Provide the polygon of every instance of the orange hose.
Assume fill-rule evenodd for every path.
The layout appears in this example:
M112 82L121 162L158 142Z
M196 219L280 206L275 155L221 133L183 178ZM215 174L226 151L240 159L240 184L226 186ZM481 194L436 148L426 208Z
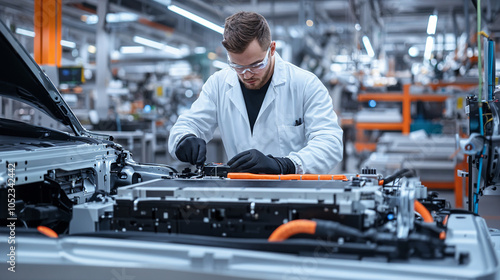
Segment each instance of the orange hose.
M301 233L314 234L316 230L317 223L310 220L300 219L298 220L294 220L280 226L275 230L273 232L268 239L269 242L274 242L283 241L294 235Z
M425 223L426 222L430 223L434 222L432 215L430 213L419 201L415 200L414 203L414 207L416 212L420 213Z
M447 232L444 231L440 232L439 237L441 240L445 240L446 238L446 233Z
M265 174L241 173L228 173L227 178L234 179L267 180L340 180L347 181L347 175L318 174L283 174L279 175Z
M443 221L443 225L446 225L449 217L449 215L446 215Z
M227 178L234 179L251 179L270 180L277 180L279 179L278 175L265 175L263 174L261 175L249 173L228 173L227 176Z
M38 226L37 229L39 232L51 238L58 238L58 234L53 230L47 227L43 226Z

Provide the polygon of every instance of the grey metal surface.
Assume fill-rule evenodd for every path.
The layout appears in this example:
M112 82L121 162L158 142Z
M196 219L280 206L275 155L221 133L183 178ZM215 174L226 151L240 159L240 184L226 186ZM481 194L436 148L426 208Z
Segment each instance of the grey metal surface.
M107 212L112 212L113 210L114 201L107 202L91 202L73 206L72 218L70 223L69 232L71 234L76 234L80 233L93 232L97 231L96 224L99 222L99 218Z
M455 245L458 253L468 253L470 257L462 264L447 260L411 259L407 261L385 262L376 259L368 260L337 259L327 254L315 254L311 256L303 256L214 247L173 244L152 241L138 241L78 236L66 236L55 240L46 237L24 236L20 234L16 237L16 273L7 271L8 263L4 261L0 263L1 279L496 279L499 274L499 261L487 229L482 218L464 214L450 216L446 243ZM6 246L0 246L0 255L6 257ZM7 244L7 236L1 235L0 244Z
M155 180L125 187L118 189L117 200L131 200L136 204L141 201L150 200L160 200L165 199L183 201L212 201L250 201L256 203L297 203L301 204L318 203L329 205L339 205L339 214L350 214L356 211L366 211L366 219L375 214L367 209L373 209L383 203L383 197L379 187L370 182L365 182L365 187L349 187L350 182L336 181L283 181L216 179L202 179L198 180L176 179Z
M95 188L110 192L110 165L116 161L117 157L115 149L106 144L80 144L76 145L53 147L43 147L28 151L22 151L16 150L12 151L0 152L0 158L3 162L16 163L15 174L17 178L16 185L19 185L44 181L44 176L51 170L61 169L66 171L79 170L90 168L95 170L96 179ZM4 180L9 177L7 175L8 170L6 164L0 164L0 186L5 184Z
M378 139L376 152L372 153L369 158L362 163L362 166L368 166L372 168L376 168L378 172L386 176L391 174L400 169L407 168L414 170L422 181L443 182L454 182L454 171L456 164L456 150L457 150L455 137L442 135L438 136L434 135L428 136L421 132L413 132L409 135L403 135L400 133L385 133Z

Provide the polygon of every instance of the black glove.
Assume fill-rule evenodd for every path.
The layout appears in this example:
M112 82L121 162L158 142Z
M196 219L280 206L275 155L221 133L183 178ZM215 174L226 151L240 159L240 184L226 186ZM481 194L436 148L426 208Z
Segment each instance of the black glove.
M188 162L193 165L203 165L206 160L206 142L202 139L195 136L195 135L190 134L181 139L176 149L175 154L179 160L184 162Z
M278 157L274 157L270 155L267 156L255 149L251 149L238 154L235 156L227 163L230 167L230 172L245 172L254 173L277 174L295 174L295 166L291 160L287 158Z

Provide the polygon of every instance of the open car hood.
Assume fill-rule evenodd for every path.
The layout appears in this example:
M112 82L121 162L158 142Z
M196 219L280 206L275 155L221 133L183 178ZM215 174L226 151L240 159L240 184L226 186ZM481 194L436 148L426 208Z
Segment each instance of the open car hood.
M4 23L0 20L0 52L2 64L0 68L0 96L5 96L28 104L39 109L56 120L70 127L76 135L81 136L83 135L92 136L81 124L54 85L39 66L20 43L16 39Z

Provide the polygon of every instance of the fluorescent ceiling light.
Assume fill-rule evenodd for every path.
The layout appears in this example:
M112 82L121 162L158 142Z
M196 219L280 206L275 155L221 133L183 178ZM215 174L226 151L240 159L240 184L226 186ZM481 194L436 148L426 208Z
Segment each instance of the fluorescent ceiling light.
M164 48L164 44L163 44L159 42L148 39L138 36L134 36L133 39L134 42L150 47L161 50Z
M367 36L363 36L362 39L364 45L367 52L370 57L374 57L374 51L371 45L369 38Z
M153 48L161 50L179 57L186 55L188 51L173 47L159 42L148 39L138 36L134 36L133 39L134 42Z
M176 55L181 56L185 53L182 50L168 45L164 45L163 51Z
M435 34L436 29L437 25L438 16L436 15L430 15L429 17L427 30L427 34L431 35Z
M136 21L139 17L137 14L133 13L122 12L120 13L110 13L106 14L106 21L110 23L129 22ZM82 15L80 19L85 22L85 23L90 25L97 24L100 18L96 15Z
M213 60L212 65L215 67L220 69L224 69L224 68L228 67L228 64L220 61L218 60Z
M106 16L106 21L112 23L125 22L129 22L136 21L139 17L138 15L134 13L129 13L124 12L120 13L108 13Z
M74 48L76 47L76 43L74 42L69 41L65 40L61 40L60 42L61 46L67 47L70 48Z
M202 54L206 52L206 48L204 47L195 47L194 49L194 53L197 54Z
M208 28L221 34L223 34L224 30L224 28L201 17L179 7L175 5L169 5L168 8L170 10L195 22Z
M81 18L81 20L85 22L85 23L90 25L95 24L97 24L98 20L99 19L97 15L83 15Z
M144 47L142 46L123 46L121 47L120 48L120 53L124 54L128 54L143 53L144 51Z
M171 0L154 0L154 1L164 5L167 6L171 4Z
M20 28L16 28L15 32L18 34L31 37L35 37L35 32L33 31L28 30Z
M424 54L424 60L429 60L431 58L431 54L434 48L434 38L432 36L428 36L426 42Z

